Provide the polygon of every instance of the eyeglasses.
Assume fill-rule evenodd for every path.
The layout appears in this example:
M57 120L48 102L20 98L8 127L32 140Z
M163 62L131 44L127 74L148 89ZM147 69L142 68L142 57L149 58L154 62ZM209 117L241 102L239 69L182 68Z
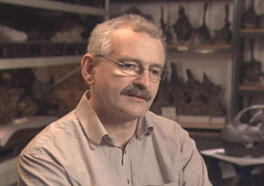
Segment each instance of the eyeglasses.
M149 72L149 78L155 81L160 81L165 79L167 73L162 67L156 66L149 67L148 69L145 68L137 62L132 60L127 60L123 62L118 61L111 59L99 54L93 56L97 58L102 58L117 65L122 71L123 72L128 75L135 76L141 75L144 71L144 70L148 70Z

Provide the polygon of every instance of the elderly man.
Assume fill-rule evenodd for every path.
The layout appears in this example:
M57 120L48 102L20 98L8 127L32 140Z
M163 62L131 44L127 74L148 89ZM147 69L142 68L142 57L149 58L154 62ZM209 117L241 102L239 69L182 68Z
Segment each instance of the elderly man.
M194 142L180 125L174 121L156 115L148 111L158 91L159 84L165 75L164 66L166 55L165 45L160 29L142 17L134 15L125 15L107 21L96 26L90 37L87 54L84 55L81 64L83 77L90 88L83 96L75 109L71 112L57 121L51 124L32 140L19 156L18 161L19 184L32 186L49 185L53 186L60 185L111 186L122 186L126 185L141 186L150 185L183 186L207 186L211 185L204 162L197 149Z

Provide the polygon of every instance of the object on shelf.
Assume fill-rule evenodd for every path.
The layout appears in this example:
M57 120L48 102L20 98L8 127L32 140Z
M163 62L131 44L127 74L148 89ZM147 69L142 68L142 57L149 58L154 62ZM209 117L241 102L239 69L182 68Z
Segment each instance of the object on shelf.
M9 88L0 87L0 103L1 101L0 108L0 117L1 125L11 121L12 120L19 117L26 116L31 116L35 115L38 109L38 105L37 104L30 96L26 94L26 90L22 88Z
M191 43L200 44L209 44L213 41L212 40L209 29L206 24L206 14L208 6L208 3L206 3L204 4L203 19L203 24L197 29L195 29L194 34L193 34L191 39Z
M80 42L84 42L84 39L82 38L82 34L84 30L85 29L81 26L75 26L77 27L68 28L65 30L56 32L54 36L51 39L52 42L63 42L67 43Z
M258 25L260 28L264 28L264 15L259 15L258 18Z
M80 42L78 43L85 42L85 41L83 37L83 34L86 30L85 25L84 27L85 23L79 16L72 16L68 15L62 17L66 20L59 24L58 23L58 27L53 35L50 40L53 42L69 43L73 43Z
M241 156L239 157L247 156L251 156L256 157L264 155L264 105L256 105L247 107L242 110L237 114L232 122L226 125L222 132L222 137L225 150L227 155L236 156Z
M177 67L175 63L171 63L171 74L170 81L164 85L161 84L161 89L154 103L156 111L157 109L157 105L161 107L176 107L176 115L185 116L183 115L202 116L224 116L225 112L221 99L222 99L222 90L220 86L212 83L210 79L204 74L203 81L202 83L195 79L190 69L186 71L188 78L189 79L185 82L178 76ZM161 111L161 109L158 110Z
M250 6L250 7L245 13L243 19L243 27L246 28L257 28L258 26L258 17L255 11L254 5L254 1L256 0L252 0Z
M222 44L231 43L232 35L232 33L230 29L230 23L228 19L229 15L229 8L227 4L225 7L225 24L223 28L218 31L216 31L216 34L214 38L214 42L218 44Z
M254 41L255 40L251 39L250 46L251 58L249 62L245 63L244 62L243 73L244 73L243 76L244 83L251 83L255 84L259 83L261 75L261 68L262 64L261 62L256 60L254 56Z
M134 14L142 16L146 18L147 19L152 21L153 19L151 15L150 14L146 14L142 12L141 11L140 9L135 6L133 6L129 8L125 11L125 14Z
M0 25L0 42L23 42L27 41L28 37L27 34L21 31L19 31L15 29L8 27L9 26Z
M162 5L161 7L161 13L160 24L162 31L163 29L164 38L165 38L167 43L173 43L173 37L171 32L170 23L170 16L168 13L168 21L169 22L165 23L164 18L164 10Z
M49 124L59 118L51 116L33 116L31 117L27 117L17 118L6 124L2 126L0 126L0 152L6 148L11 148L15 146L25 145L25 141L28 142L30 138L31 138L35 135L42 129Z
M177 21L174 26L173 25L177 38L177 42L182 43L190 42L189 41L193 33L193 29L191 24L190 24L188 16L185 14L185 10L184 7L180 6L179 9L179 13L178 11L179 17Z
M173 88L169 86L168 74L164 80L160 82L160 88L154 102L153 103L151 107L151 111L155 112L157 114L162 114L162 107L174 107L174 98L172 94L173 91L170 89ZM167 68L166 66L165 69Z

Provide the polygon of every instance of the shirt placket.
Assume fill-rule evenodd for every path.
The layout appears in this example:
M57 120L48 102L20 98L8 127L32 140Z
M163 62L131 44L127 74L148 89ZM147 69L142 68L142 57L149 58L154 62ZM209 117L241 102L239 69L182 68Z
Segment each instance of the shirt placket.
M120 163L121 168L120 175L122 182L123 184L128 186L132 185L132 181L131 166L131 162L129 156L128 149L128 145L126 148L122 149L121 165Z

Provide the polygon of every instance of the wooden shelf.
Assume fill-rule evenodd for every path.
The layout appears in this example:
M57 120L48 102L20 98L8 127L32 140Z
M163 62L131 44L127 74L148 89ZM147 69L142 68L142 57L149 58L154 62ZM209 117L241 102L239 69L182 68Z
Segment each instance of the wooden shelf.
M194 122L181 122L181 126L184 128L189 129L211 129L218 130L223 129L223 128L225 124L221 123L204 123L196 122L198 123Z
M232 45L230 44L220 44L196 45L188 45L172 44L168 44L167 46L169 51L171 52L188 53L205 54L223 53L231 53L232 51Z
M43 0L0 0L0 3L2 3L19 6L23 6L27 7L43 9L48 10L65 12L72 13L83 14L88 15L105 16L107 15L107 11L106 11L102 8L98 8L87 6L82 5L78 5L67 3L53 1Z
M244 29L243 29L240 31L241 35L245 37L245 36L258 37L264 37L264 28L246 28Z
M240 91L251 91L256 92L261 91L262 92L263 91L264 93L264 85L240 85L239 88Z
M80 63L82 57L81 55L78 55L74 56L63 56L45 57L41 57L21 58L6 58L0 59L0 70L8 69L27 68L48 66L65 65L69 64Z
M164 2L164 0L148 0L150 1L144 0L112 0L112 2L124 3L135 2L140 3L155 2ZM185 3L188 3L188 1L195 2L206 2L209 0L189 0ZM220 2L231 2L234 0L213 0L211 1ZM166 0L169 2L181 2L185 0L183 0Z

